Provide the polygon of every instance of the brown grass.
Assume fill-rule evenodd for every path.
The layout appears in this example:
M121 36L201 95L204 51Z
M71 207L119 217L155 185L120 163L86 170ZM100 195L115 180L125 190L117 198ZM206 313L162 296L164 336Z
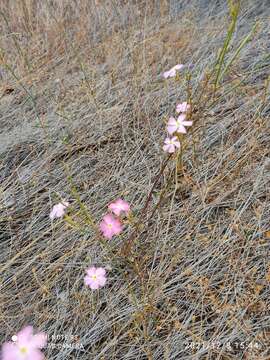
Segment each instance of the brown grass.
M269 359L269 237L269 181L270 177L269 134L269 9L266 2L243 1L233 41L225 60L230 57L257 20L257 30L225 75L216 91L210 74L219 50L223 44L229 21L228 9L225 2L185 1L47 1L30 0L14 1L1 0L0 79L0 239L1 247L0 338L5 342L27 323L49 334L49 343L45 352L47 359ZM186 100L188 95L192 96L194 125L184 140L183 168L175 175L175 161L171 159L157 180L158 175L167 157L162 151L165 123L174 110L176 102ZM129 201L137 218L142 217L138 229L129 227L105 246L91 225L90 217L98 224L109 202L120 196ZM108 267L108 282L100 292L92 292L83 285L84 272L91 264ZM64 220L51 223L48 216L50 207L61 198L71 201L69 213L76 226ZM188 68L180 80L163 81L162 72L179 62L189 65L191 77L188 81ZM82 346L76 349L75 342Z

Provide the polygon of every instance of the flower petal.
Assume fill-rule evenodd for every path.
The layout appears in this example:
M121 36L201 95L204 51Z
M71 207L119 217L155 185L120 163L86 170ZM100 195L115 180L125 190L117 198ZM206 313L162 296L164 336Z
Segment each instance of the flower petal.
M106 270L104 268L100 267L96 269L96 275L99 276L105 276L106 274Z
M185 66L182 64L178 64L174 66L174 69L179 70L180 70Z
M28 360L42 360L44 359L44 355L43 354L40 350L34 349L28 354L27 359Z
M167 137L164 141L165 146L166 145L170 144L171 140L171 139Z
M167 152L168 152L169 146L170 145L164 145L163 148L164 151Z
M2 345L1 354L1 359L4 360L18 360L18 350L17 346L13 343L9 342L7 342Z
M33 335L33 327L30 325L29 325L25 327L17 333L17 343L24 342L22 343L30 341Z
M181 124L180 124L177 129L177 132L180 133L186 134L187 132L187 131L183 125Z
M107 279L105 278L107 277L102 277L104 276L98 278L98 282L100 287L105 285Z
M97 290L99 287L99 285L97 281L94 281L90 284L89 285L92 290Z
M168 121L168 125L176 125L177 123L176 119L174 117L170 117Z
M175 141L174 144L175 147L180 148L180 142L179 141Z
M169 134L173 134L177 129L177 126L175 125L168 125L167 128L167 130Z
M91 267L87 269L86 270L88 276L92 276L96 274L96 268L95 267Z
M40 332L36 334L35 334L32 339L32 345L36 347L36 348L40 348L40 349L44 347L45 347L45 346L47 342L47 337L45 333L41 332Z
M93 280L91 277L87 276L85 276L84 279L84 283L89 286L92 284Z
M165 77L163 78L168 78L170 75L170 71L165 71L163 75Z
M171 145L168 146L168 152L170 153L174 153L175 151L175 146L171 144Z
M192 126L193 122L191 121L184 121L181 123L185 126Z
M190 107L190 106L187 102L183 102L183 103L178 104L176 108L176 112L183 112L183 113L187 112L187 111Z

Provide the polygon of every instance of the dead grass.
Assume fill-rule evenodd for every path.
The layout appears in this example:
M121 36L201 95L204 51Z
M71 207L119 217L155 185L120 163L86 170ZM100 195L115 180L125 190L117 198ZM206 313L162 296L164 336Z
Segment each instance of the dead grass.
M257 20L259 24L256 33L229 70L213 98L213 84L207 80L218 51L222 46L229 20L226 2L186 1L62 1L56 2L27 0L10 2L2 0L1 4L0 123L0 198L1 250L0 337L4 342L28 322L49 335L49 346L45 352L48 359L269 359L269 189L270 169L269 144L269 9L266 2L243 1L230 55ZM110 201L121 196L130 202L135 213L140 216L148 195L165 158L162 149L165 122L174 109L176 101L186 100L187 82L170 81L168 86L163 83L162 72L179 62L191 65L192 78L189 84L194 104L194 127L185 140L184 171L177 176L178 186L173 182L174 166L171 161L157 182L144 217L144 228L135 234L129 229L110 242L110 250L103 246L81 211L69 178L89 212L98 224ZM108 266L108 285L98 293L93 293L83 286L84 270L91 264ZM72 202L70 214L80 229L73 228L66 222L49 223L49 209L60 197ZM127 249L127 242L131 237L133 245ZM76 349L75 340L83 347Z

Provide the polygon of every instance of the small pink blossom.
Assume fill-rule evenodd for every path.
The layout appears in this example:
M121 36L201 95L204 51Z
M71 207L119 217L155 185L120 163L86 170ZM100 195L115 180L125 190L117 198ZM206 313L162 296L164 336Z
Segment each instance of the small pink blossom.
M169 134L173 134L174 132L183 133L185 134L187 132L185 126L190 126L192 125L192 121L187 121L186 119L186 115L184 114L180 114L176 121L176 119L170 116L168 123L167 130Z
M105 237L109 239L111 239L114 235L118 235L122 230L122 226L119 220L117 219L112 215L110 214L108 214L104 216L102 221L100 224L100 229L104 236Z
M84 278L84 283L89 286L92 290L96 290L97 289L104 286L106 282L106 271L104 268L100 267L96 268L97 267L90 267L90 268L86 270L87 274Z
M182 102L184 103L179 103L176 107L176 112L178 113L182 112L180 113L186 113L190 108L190 104L186 103L188 102Z
M180 143L177 137L175 136L171 138L167 137L164 142L163 150L169 153L174 153L176 149L176 148L180 148Z
M51 220L55 219L53 218L58 218L62 217L65 213L66 208L70 205L69 204L68 202L63 202L56 205L54 205L49 215Z
M12 336L13 342L7 342L3 344L2 349L1 360L43 360L45 355L39 350L46 345L47 341L47 337L45 333L40 332L34 335L32 326L26 326L16 335Z
M124 212L126 215L130 210L130 205L125 201L121 199L117 199L116 201L112 203L108 206L109 210L111 210L116 216L120 216L121 212Z
M165 77L163 78L167 78L176 76L176 70L180 70L185 66L182 64L178 64L176 65L172 68L169 70L164 72L163 76Z

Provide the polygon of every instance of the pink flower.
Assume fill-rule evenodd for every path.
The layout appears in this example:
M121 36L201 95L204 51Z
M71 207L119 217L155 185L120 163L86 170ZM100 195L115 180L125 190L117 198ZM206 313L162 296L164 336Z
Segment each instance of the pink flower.
M170 153L174 153L176 149L176 148L180 148L180 143L177 137L175 136L171 138L166 138L164 142L163 150Z
M122 230L122 226L119 220L114 217L113 215L109 214L108 214L104 216L102 221L100 224L100 229L105 237L109 239L110 239L115 235L119 234Z
M187 132L185 126L190 126L192 125L192 121L186 121L186 115L184 114L180 114L176 121L175 118L171 117L170 117L168 122L167 131L170 133L168 134L173 134L174 132L183 133L185 134Z
M174 67L169 70L164 72L163 77L164 75L164 78L174 77L176 74L176 70L180 70L185 66L182 64L178 64L174 66Z
M122 211L127 214L128 213L130 209L130 205L125 201L121 199L117 199L116 201L112 203L108 206L109 210L111 210L116 216L120 216L120 215Z
M63 216L65 212L66 207L70 206L68 202L64 202L53 206L52 210L51 211L49 216L52 221L54 218L59 218Z
M3 344L2 349L2 355L1 360L40 360L44 359L44 354L39 350L44 347L47 342L47 338L45 333L40 332L34 335L32 326L27 326L21 330L18 334L12 337L13 342L7 342Z
M176 108L176 112L178 113L183 112L181 113L186 113L190 108L190 104L186 103L188 102L185 102L178 104Z
M94 267L90 267L90 268L86 270L87 274L84 278L84 283L89 286L92 290L95 290L99 288L104 286L106 282L106 271L104 268L100 267L98 268Z

